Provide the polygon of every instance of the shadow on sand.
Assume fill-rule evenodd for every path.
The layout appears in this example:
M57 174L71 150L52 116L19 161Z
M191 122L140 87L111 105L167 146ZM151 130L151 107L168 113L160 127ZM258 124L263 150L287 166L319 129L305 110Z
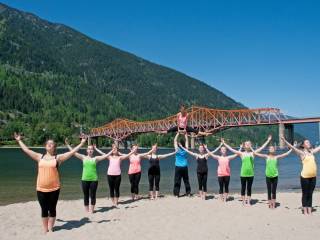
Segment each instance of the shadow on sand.
M66 230L71 230L77 228L79 228L87 224L92 222L86 217L87 218L83 218L80 220L71 220L67 221L59 219L57 219L57 222L61 222L64 223L63 225L59 226L55 226L53 230L55 231Z

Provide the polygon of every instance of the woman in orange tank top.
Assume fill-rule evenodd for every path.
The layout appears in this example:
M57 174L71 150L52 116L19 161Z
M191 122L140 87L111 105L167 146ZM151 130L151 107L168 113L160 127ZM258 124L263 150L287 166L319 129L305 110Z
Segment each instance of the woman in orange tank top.
M56 216L56 207L59 196L60 188L60 181L59 177L58 166L65 161L73 156L81 147L86 141L86 137L82 137L80 144L71 151L61 154L56 155L56 145L54 141L50 139L46 141L45 146L46 153L42 154L35 152L30 149L23 143L22 138L19 134L15 133L14 136L19 145L24 152L32 159L38 163L38 169L37 184L36 188L37 192L38 200L41 207L42 214L42 221L44 233L51 231L53 231L53 227L55 222Z
M302 169L300 178L302 191L302 206L304 215L312 215L312 199L314 190L316 185L317 167L315 155L316 153L320 152L320 145L316 148L312 148L312 146L309 140L304 140L302 144L300 149L295 146L291 144L284 138L281 139L286 143L286 145L290 148L300 157L302 164Z

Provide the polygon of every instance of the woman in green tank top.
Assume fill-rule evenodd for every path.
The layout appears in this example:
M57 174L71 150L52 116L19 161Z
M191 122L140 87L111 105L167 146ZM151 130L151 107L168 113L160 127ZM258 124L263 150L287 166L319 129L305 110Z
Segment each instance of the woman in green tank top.
M112 153L112 151L111 151L107 154L101 155L103 156L98 156L94 157L93 155L94 151L94 146L92 145L88 145L87 150L87 155L84 155L77 153L74 156L81 160L83 165L82 178L81 177L82 183L82 188L84 196L84 201L85 211L87 212L94 213L94 209L96 204L96 193L98 185L97 164L100 161L107 159ZM69 144L67 140L66 142L66 146L71 150L72 148ZM89 204L89 198L91 199L91 203L89 207Z
M241 197L243 205L251 205L251 192L254 176L254 156L258 153L260 152L268 145L272 138L271 134L265 143L259 148L255 151L253 151L251 141L247 141L243 144L244 152L240 151L234 149L224 142L222 138L222 143L232 152L238 155L241 159L242 160L240 176L241 184Z
M256 152L255 155L262 158L266 160L266 168L265 172L266 176L266 180L268 195L268 206L271 210L272 209L276 208L276 194L278 179L278 160L286 157L293 151L291 150L290 150L285 153L279 155L275 155L276 149L274 146L269 146L269 154L261 154Z

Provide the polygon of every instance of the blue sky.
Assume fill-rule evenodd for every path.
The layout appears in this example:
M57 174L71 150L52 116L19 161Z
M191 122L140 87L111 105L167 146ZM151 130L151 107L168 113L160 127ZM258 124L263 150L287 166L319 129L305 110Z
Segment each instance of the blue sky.
M279 1L244 1L233 0L225 1L169 1L165 0L157 1L121 1L117 1L29 0L6 0L2 2L16 8L27 11L53 22L64 23L94 38L152 61L178 70L207 83L249 107L277 107L281 109L287 114L300 117L315 116L320 116L320 1Z

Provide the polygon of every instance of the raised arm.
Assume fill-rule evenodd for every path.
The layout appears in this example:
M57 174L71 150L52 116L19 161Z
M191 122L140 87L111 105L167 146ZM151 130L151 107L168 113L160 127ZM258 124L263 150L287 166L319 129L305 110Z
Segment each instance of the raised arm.
M313 152L311 153L315 154L319 152L320 150L320 146L317 147L311 151Z
M97 151L100 155L104 155L106 154L95 146L97 145L93 145L95 151Z
M191 151L184 147L180 144L179 145L180 149L181 148L189 154L197 158L199 155Z
M210 152L214 154L218 151L219 151L219 150L223 145L222 141L219 146L213 151ZM205 147L206 147L206 146L205 145Z
M225 142L224 139L221 139L221 141L228 150L238 155L239 156L243 155L242 154L242 152L240 151L238 151L234 149Z
M66 147L70 150L68 151L72 151L73 150L71 146L68 141L68 139L65 139L65 143ZM82 160L86 157L85 156L76 152L74 155L76 156L74 157L76 157L81 160Z
M137 147L135 147L137 146L133 147L132 151L125 155L120 155L120 160L124 160L131 156L135 151Z
M174 139L174 145L175 151L178 151L179 146L178 148L178 141L179 133L178 131Z
M183 135L185 136L185 148L188 149L189 149L189 139L187 134Z
M106 159L112 154L112 150L111 150L106 154L104 154L100 156L95 157L96 161L98 162Z
M291 148L290 150L285 153L281 154L276 156L277 159L281 159L286 157L291 154L292 150Z
M303 151L299 149L295 146L291 144L283 137L281 138L285 143L285 144L297 154L301 156L304 156L305 155Z
M254 151L254 150L251 146L251 152L252 150L253 154L261 158L266 158L264 159L268 158L268 155L259 153L260 152Z
M84 144L86 142L86 138L83 134L83 136L81 136L81 141L79 145L78 145L70 151L62 154L57 155L57 158L58 162L62 163L63 162L67 160L73 156Z
M219 157L219 156L214 154L217 150L217 149L214 151L210 152L210 151L207 147L207 145L204 145L205 150L207 151L207 155L212 157L213 158L217 160ZM222 144L222 142L220 145L221 148Z
M227 159L232 160L238 157L240 155L236 154L234 154L227 157L229 158ZM242 143L239 148L239 152L241 152L243 147Z
M264 149L265 149L272 139L272 135L269 135L267 141L259 148L252 152L255 153L253 154L259 153Z
M30 149L23 143L22 138L20 134L14 133L14 137L17 142L23 151L24 152L32 159L38 162L40 160L41 156L41 154L33 151Z
M176 151L174 151L174 152L166 154L158 155L159 160L162 159L172 156L176 154Z
M140 157L143 158L149 158L149 157L152 153L153 152L153 148L151 148L149 152L148 150L148 152L139 154Z

